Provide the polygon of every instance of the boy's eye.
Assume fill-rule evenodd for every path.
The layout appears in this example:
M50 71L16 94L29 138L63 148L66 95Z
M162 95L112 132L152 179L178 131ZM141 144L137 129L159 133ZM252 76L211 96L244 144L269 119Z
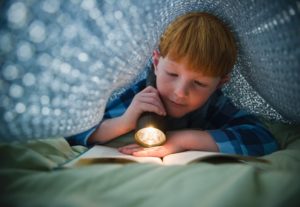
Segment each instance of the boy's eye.
M175 73L173 73L167 72L168 75L174 77L176 77L179 76Z
M198 81L194 81L194 83L196 86L205 87L206 87L206 85Z

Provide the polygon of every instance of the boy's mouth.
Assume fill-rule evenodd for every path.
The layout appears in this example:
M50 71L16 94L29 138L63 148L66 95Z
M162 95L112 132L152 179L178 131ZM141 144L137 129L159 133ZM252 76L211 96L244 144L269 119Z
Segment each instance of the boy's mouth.
M170 99L167 100L171 103L172 106L179 107L183 107L186 105L183 103L177 102Z
M185 114L186 109L187 105L184 103L174 101L170 99L166 98L164 102L164 104L165 104L168 115L172 117L180 117Z

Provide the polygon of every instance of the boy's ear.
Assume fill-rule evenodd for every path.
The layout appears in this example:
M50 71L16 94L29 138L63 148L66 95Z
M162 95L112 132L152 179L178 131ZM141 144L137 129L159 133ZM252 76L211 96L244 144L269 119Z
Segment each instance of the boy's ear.
M231 78L230 74L228 74L223 77L221 79L217 87L217 88L221 88L225 83L229 82L230 78Z
M160 54L158 50L154 50L152 55L152 59L155 70L156 70L156 68L158 64L160 56Z

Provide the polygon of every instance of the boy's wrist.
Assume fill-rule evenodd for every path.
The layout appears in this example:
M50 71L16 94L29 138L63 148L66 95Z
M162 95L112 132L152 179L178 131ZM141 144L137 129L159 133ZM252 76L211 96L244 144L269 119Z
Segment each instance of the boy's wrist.
M124 131L128 132L134 130L136 126L136 122L131 119L130 114L128 114L125 112L122 116L118 117L120 118L120 122L122 123L121 125L123 126L124 130Z
M209 133L205 131L199 130L180 130L182 131L177 131L169 133L171 134L170 139L173 139L172 141L170 140L170 142L174 142L174 144L180 151L193 150L217 151L219 151L216 143Z
M176 131L168 132L167 135L167 141L166 145L169 145L170 148L172 148L172 150L177 152L189 150L190 149L186 146L185 139L185 131L187 130L179 130L181 131Z

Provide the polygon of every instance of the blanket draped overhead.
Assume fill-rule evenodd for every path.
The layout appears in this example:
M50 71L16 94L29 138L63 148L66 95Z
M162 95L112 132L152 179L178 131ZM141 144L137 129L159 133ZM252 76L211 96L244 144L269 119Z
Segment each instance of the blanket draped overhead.
M293 0L240 1L228 0L157 0L141 1L137 0L107 1L88 0L84 1L34 0L30 1L0 1L0 134L3 141L25 140L29 139L71 135L85 130L97 124L102 118L105 105L113 91L127 86L143 72L142 70L166 25L177 16L190 11L204 11L217 15L227 23L235 34L239 49L238 61L232 75L232 80L224 90L237 106L268 119L300 123L300 2Z

